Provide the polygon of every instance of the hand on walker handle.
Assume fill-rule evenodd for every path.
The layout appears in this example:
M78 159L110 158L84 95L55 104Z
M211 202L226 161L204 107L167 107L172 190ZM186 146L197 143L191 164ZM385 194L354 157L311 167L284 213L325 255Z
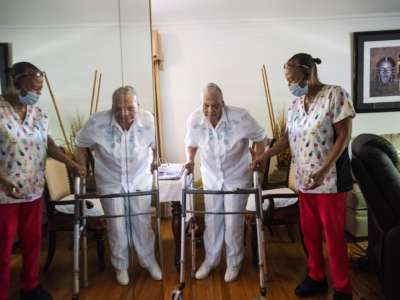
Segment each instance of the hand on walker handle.
M194 161L189 161L185 163L185 166L184 166L187 171L187 173L188 175L193 173L194 169Z
M157 160L153 160L150 167L151 169L151 173L152 173L157 170L158 170L158 169L160 165L159 160L158 162L158 158Z
M83 166L79 164L74 161L73 160L70 164L70 168L72 169L76 176L78 176L82 178L85 178L87 176L87 172L86 167Z
M251 154L252 161L250 167L252 171L261 171L261 165L264 159L263 155L261 155L257 156L254 149L250 148L249 149L249 150Z

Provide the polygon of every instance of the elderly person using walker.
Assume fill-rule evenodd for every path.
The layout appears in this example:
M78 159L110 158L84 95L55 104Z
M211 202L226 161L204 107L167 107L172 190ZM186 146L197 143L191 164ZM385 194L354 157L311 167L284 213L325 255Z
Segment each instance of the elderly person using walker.
M204 189L219 190L230 190L238 188L247 188L251 186L251 171L250 167L251 157L249 150L249 141L254 141L256 145L256 153L261 154L265 147L266 139L264 130L245 109L226 105L220 88L215 83L210 83L203 89L202 98L202 107L191 114L187 122L187 131L185 143L187 158L186 168L189 172L193 172L195 155L199 151L201 164L201 173ZM243 241L244 229L244 216L236 214L218 215L206 214L205 219L206 228L204 234L205 260L195 274L196 279L203 279L207 277L211 270L219 264L223 245L225 240L227 267L224 278L226 282L234 281L239 274L244 254L244 245ZM205 211L210 212L241 212L245 210L248 195L205 195Z
M112 96L112 109L94 114L77 134L76 142L78 147L77 154L78 160L82 165L86 165L87 157L86 147L94 150L95 166L95 176L97 189L101 194L122 193L133 192L139 190L152 190L152 177L151 172L157 165L157 158L155 146L155 139L154 118L150 112L139 109L135 92L131 86L124 86L116 89ZM152 278L156 280L161 280L162 276L160 268L156 261L154 252L155 236L151 227L149 215L138 215L140 216L120 217L107 220L107 228L111 254L111 262L115 270L117 282L122 285L129 285L129 246L135 247L138 256L140 265L148 270ZM136 214L150 211L151 196L139 196L137 197L106 199L102 199L102 205L106 215Z

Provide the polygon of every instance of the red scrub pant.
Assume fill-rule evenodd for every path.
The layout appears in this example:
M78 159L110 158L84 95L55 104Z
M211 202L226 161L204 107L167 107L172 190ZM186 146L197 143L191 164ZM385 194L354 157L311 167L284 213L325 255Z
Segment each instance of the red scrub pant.
M4 300L8 299L8 293L10 282L10 273L12 248L16 237L17 231L20 242L22 253L22 262L23 260L21 275L21 289L27 291L37 287L39 283L39 259L41 243L42 207L42 198L31 202L12 204L0 204L0 300Z
M322 233L325 238L331 276L333 287L338 291L349 294L352 292L350 278L347 248L345 238L346 203L347 193L318 194L304 193L300 192L299 196L300 214L300 224L304 239L304 243L308 253L307 261L308 269L308 274L313 280L320 281L325 278L325 262L323 254L323 244Z

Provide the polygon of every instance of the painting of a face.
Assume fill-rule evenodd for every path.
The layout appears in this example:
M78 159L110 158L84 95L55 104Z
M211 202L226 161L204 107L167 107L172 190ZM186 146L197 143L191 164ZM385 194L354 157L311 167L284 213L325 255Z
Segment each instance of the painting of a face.
M364 113L377 112L400 111L400 30L388 30L355 32L353 35L353 52L354 56L353 75L353 101L356 112Z
M393 59L386 57L385 57L378 62L377 69L378 67L379 80L381 83L385 85L391 83L392 80L394 75L394 63Z
M396 96L400 95L400 91L399 87L400 79L397 74L396 68L397 58L398 54L400 50L400 47L379 47L375 48L371 48L370 57L370 97L389 97Z

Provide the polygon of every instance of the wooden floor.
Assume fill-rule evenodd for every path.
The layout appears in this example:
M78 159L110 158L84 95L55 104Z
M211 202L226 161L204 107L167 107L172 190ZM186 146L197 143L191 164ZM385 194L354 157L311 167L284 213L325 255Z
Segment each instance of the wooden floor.
M120 286L115 282L113 269L108 258L106 270L100 274L96 269L96 253L94 241L89 241L89 287L81 289L80 299L87 300L106 300L143 299L148 300L171 299L171 291L177 287L179 273L177 271L173 263L174 248L172 235L169 220L164 220L162 230L164 253L164 278L162 282L153 281L145 270L138 265L137 258L133 257L133 265L130 271L131 281L130 285L125 287ZM305 257L300 243L291 243L284 228L276 228L273 237L267 232L267 256L269 277L267 282L268 292L267 300L275 300L298 299L292 292L295 287L304 276L305 268ZM224 299L235 300L252 299L257 296L259 290L257 269L253 267L251 260L249 240L246 247L246 255L240 276L237 281L227 284L223 281L226 263L222 263L206 280L190 280L189 261L187 265L186 287L183 299L198 300L215 300ZM42 283L51 293L55 300L64 300L71 299L72 291L72 262L71 239L70 235L64 234L59 237L55 257L48 273L42 275ZM376 300L383 299L381 288L375 275L358 269L352 264L352 276L354 299ZM18 273L21 267L21 259L19 254L13 255L12 272L11 299L18 299ZM357 248L349 243L349 249L352 259L361 254ZM44 238L41 260L42 266L45 261L47 242ZM326 295L309 299L316 299L323 300L332 298L331 291ZM201 263L203 256L203 251L199 248L197 260L197 266Z

